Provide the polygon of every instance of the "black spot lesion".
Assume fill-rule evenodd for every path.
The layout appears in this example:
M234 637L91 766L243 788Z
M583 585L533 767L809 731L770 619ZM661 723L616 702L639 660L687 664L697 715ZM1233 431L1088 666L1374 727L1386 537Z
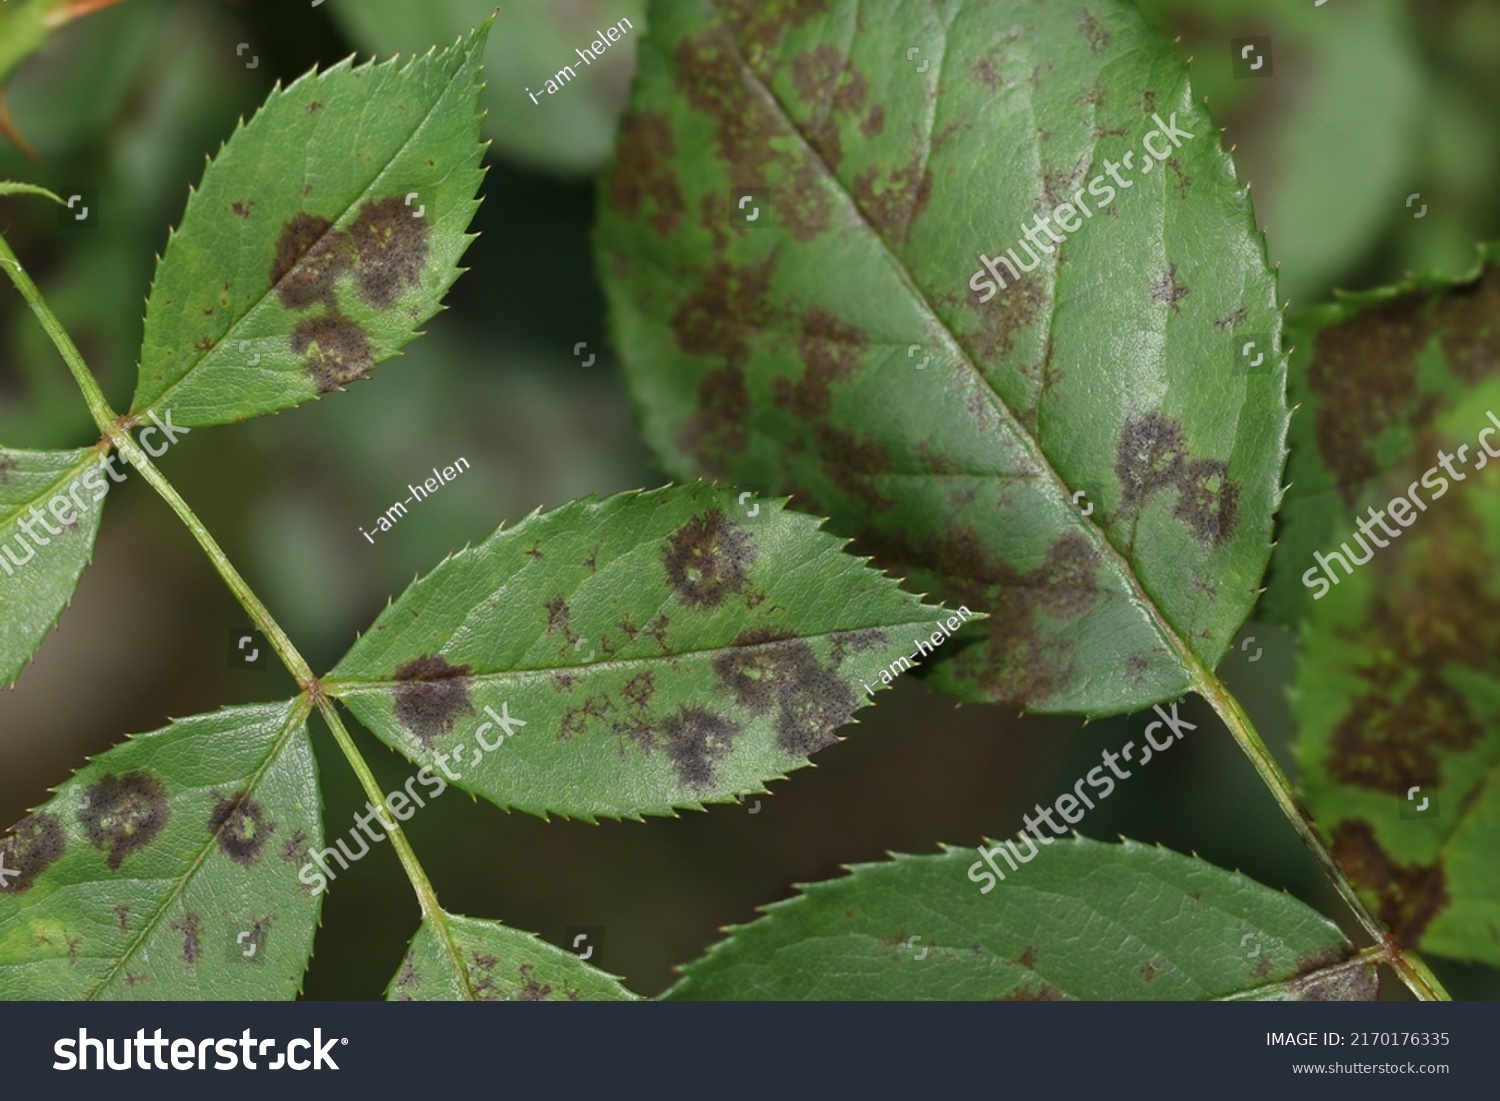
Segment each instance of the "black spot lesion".
M1178 490L1171 516L1187 525L1197 542L1206 550L1226 545L1237 527L1240 485L1227 477L1227 461L1188 458L1185 432L1180 421L1158 412L1131 417L1121 431L1116 450L1115 472L1123 488L1121 508L1125 515L1135 514L1158 493L1170 489Z
M680 705L677 712L660 723L666 753L682 785L700 790L713 787L716 781L717 767L733 748L734 741L743 731L742 726L725 716L702 707Z
M0 841L0 853L9 872L19 872L15 877L7 877L7 890L15 894L22 894L30 890L40 876L66 852L67 840L61 822L52 813L37 811L13 826Z
M106 863L111 871L119 870L126 859L149 846L163 830L170 817L169 802L165 787L157 777L142 770L107 776L88 787L86 804L77 814L92 846L108 853Z
M722 509L713 508L692 518L669 536L662 557L668 581L682 602L695 608L716 608L722 606L730 594L742 593L748 585L748 569L757 557L750 532L728 520Z
M270 283L283 304L290 310L301 311L322 304L332 309L336 307L335 282L339 274L348 270L350 258L342 237L329 219L299 212L283 225L269 274Z
M395 690L394 711L401 724L426 747L430 748L437 737L451 732L461 716L474 714L469 685L470 665L452 665L440 654L421 656L400 666L394 673L394 679L399 682Z
M306 369L321 393L365 377L374 364L374 351L365 328L339 309L338 284L343 277L352 279L354 295L375 309L390 309L418 283L430 256L430 226L424 213L419 216L399 195L364 202L347 230L338 230L329 218L301 211L283 224L269 271L270 284L285 308L298 313L322 306L322 312L300 320L291 337L292 350L306 359Z
M787 754L801 758L837 742L836 730L847 722L858 706L858 696L833 668L826 667L818 661L810 644L770 628L756 628L739 635L728 650L714 658L712 664L719 681L747 711L757 716L776 710L777 745Z
M274 832L275 828L263 806L250 798L247 792L241 791L226 799L215 793L216 806L208 822L208 828L216 839L220 851L237 863L247 867L252 866L260 860L268 836Z
M375 363L375 353L362 326L341 313L333 311L326 314L304 319L295 326L289 340L293 351L305 357L306 369L320 393L331 392L346 384L366 378Z
M408 290L417 284L428 259L430 228L425 217L418 217L399 195L364 203L348 232L359 294L368 303L378 308L389 308Z
M172 922L170 928L181 933L183 937L183 946L181 957L190 968L195 966L201 954L200 934L201 930L201 919L197 913L189 911L182 917Z

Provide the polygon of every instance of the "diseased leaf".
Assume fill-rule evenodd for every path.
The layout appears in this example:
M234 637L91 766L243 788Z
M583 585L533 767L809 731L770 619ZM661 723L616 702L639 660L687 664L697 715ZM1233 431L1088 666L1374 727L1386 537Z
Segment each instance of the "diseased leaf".
M396 60L354 68L348 60L273 93L251 121L238 129L209 166L159 266L148 304L141 369L132 411L172 410L176 423L192 426L231 422L292 406L362 378L411 339L457 277L481 179L477 80L488 23L452 47L399 65Z
M565 4L536 4L521 0L362 0L331 6L332 13L352 39L377 52L416 51L447 41L495 13L495 26L486 49L485 68L504 77L491 80L485 88L486 134L492 138L497 152L524 163L566 174L597 172L609 153L634 69L636 42L644 30L644 0L573 0ZM610 28L619 36L613 43L607 39ZM592 48L595 41L603 41L603 51ZM547 92L548 79L554 80L554 91Z
M1106 0L787 5L698 2L653 5L630 110L601 193L599 256L615 337L650 442L669 471L774 485L919 589L992 614L928 668L933 684L962 695L1050 712L1120 713L1181 695L1194 664L1215 665L1252 606L1270 548L1287 420L1274 283L1247 196L1168 42L1148 30L1130 4ZM1068 235L1055 256L1035 218L1057 214ZM981 266L1011 248L1031 274ZM1167 159L1147 161L1146 140Z
M1353 526L1331 537L1323 550L1339 583L1311 605L1302 633L1302 654L1292 706L1301 726L1297 746L1306 800L1343 871L1402 943L1426 953L1500 965L1500 656L1500 465L1486 449L1500 433L1500 379L1490 378L1437 416L1420 415L1405 458L1360 488L1359 500L1379 500L1382 513L1432 466L1448 485L1437 499L1418 485L1424 508L1401 509L1395 538L1367 518L1368 538ZM1377 325L1363 335L1351 325L1345 336L1373 353L1390 329ZM1376 359L1372 385L1390 384L1389 360ZM1461 480L1448 479L1435 456L1447 452ZM1433 356L1423 355L1423 379L1436 377ZM1352 574L1338 567L1334 553L1348 561ZM1387 414L1398 422L1406 419L1398 407Z
M451 557L390 605L331 673L325 684L383 741L459 786L505 807L576 817L636 817L733 799L804 764L808 755L837 741L836 732L866 700L864 686L878 687L904 668L949 615L901 591L896 583L841 552L842 541L819 531L816 521L742 494L700 484L577 502L527 520Z
M895 855L889 862L854 865L843 878L802 886L802 895L764 907L764 917L728 930L729 936L683 970L683 978L662 997L670 999L863 1000L1368 1000L1377 992L1374 965L1353 958L1356 951L1332 923L1295 899L1201 860L1129 841L1115 846L1078 837L1040 846L1031 859L998 883L972 848L946 848L940 855Z
M1313 555L1337 546L1372 505L1380 508L1391 499L1389 479L1379 477L1413 456L1431 456L1432 450L1417 452L1416 441L1441 413L1483 381L1500 373L1500 340L1493 321L1500 308L1500 245L1482 247L1478 268L1462 280L1428 275L1395 287L1338 295L1338 301L1296 314L1288 330L1288 343L1296 349L1290 362L1289 393L1300 408L1292 423L1288 482L1269 585L1258 614L1270 621L1292 625L1308 612L1314 588L1302 581L1309 569L1318 567ZM1476 424L1453 443L1473 446ZM1415 469L1417 479L1434 459L1428 458Z
M457 960L430 919L424 919L386 993L389 1000L410 1001L456 1000L473 1001L512 1000L633 1000L637 997L611 976L581 960L579 956L552 945L533 935L492 921L444 913L443 922Z
M67 451L0 450L0 685L11 686L70 602L79 578L91 559L109 483L102 469L99 451L91 448Z
M54 797L9 830L0 842L0 858L11 873L0 892L0 999L293 999L310 957L321 902L299 881L298 867L322 846L317 770L305 724L306 702L244 705L181 720L107 750L57 789Z

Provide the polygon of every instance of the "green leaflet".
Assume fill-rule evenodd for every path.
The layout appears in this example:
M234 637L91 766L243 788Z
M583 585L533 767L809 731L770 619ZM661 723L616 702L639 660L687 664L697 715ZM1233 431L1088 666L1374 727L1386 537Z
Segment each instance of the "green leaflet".
M110 479L102 472L100 452L92 448L67 451L0 450L0 685L11 686L70 602L79 577L91 559Z
M580 960L578 956L541 940L534 935L492 921L444 913L443 921L460 958L454 959L430 920L424 920L412 941L402 965L387 990L387 999L405 1001L452 1000L633 1000L637 997L610 975Z
M1310 603L1292 707L1300 723L1297 753L1308 803L1337 861L1376 913L1404 944L1432 954L1500 965L1500 696L1500 468L1475 440L1483 429L1492 448L1500 433L1500 379L1491 378L1414 433L1408 456L1361 489L1359 500L1379 500L1381 509L1437 464L1437 450L1449 453L1461 481L1447 477L1441 496L1417 482L1424 506L1390 537L1373 523L1370 532L1388 546L1357 543L1353 519L1320 550L1373 555L1349 575L1330 559L1339 584ZM1373 349L1388 330L1372 327L1359 345ZM1388 363L1377 361L1376 380L1392 381ZM1493 359L1469 358L1470 369L1490 368ZM1468 445L1467 464L1456 461L1459 445ZM1480 299L1461 304L1462 309L1480 308Z
M821 6L669 2L654 6L620 143L602 189L598 255L615 337L650 442L670 472L776 486L918 589L992 615L928 669L934 684L962 695L1052 712L1114 713L1140 708L1185 692L1193 663L1215 665L1251 608L1269 553L1287 420L1274 283L1246 194L1171 48L1123 1L988 2L932 5L832 3ZM1022 228L1063 201L1082 203L1059 224L1076 228L1029 274L1000 289L979 262L1013 247L1026 265ZM1151 139L1168 160L1141 167L1155 115L1193 138Z
M485 133L493 137L497 151L524 163L567 174L596 172L609 154L634 68L636 41L644 33L644 0L576 0L567 4L537 4L521 0L382 0L362 0L354 4L335 4L329 9L353 40L376 52L417 51L452 38L495 13L495 25L485 55L486 70L501 75L489 81L482 96L487 113ZM623 19L628 21L618 40L587 60L578 55L580 48L593 52L590 44ZM546 81L571 66L552 94L546 93Z
M0 999L291 999L299 992L321 904L298 879L298 868L322 843L317 770L305 724L306 702L236 706L178 721L107 750L57 789L54 797L8 831L0 846L5 866L21 873L0 890Z
M673 999L853 999L1030 1000L1371 999L1377 987L1374 965L1350 959L1355 951L1334 925L1294 898L1194 858L1128 841L1115 846L1080 837L1054 841L985 893L967 871L979 861L973 848L947 848L939 855L896 855L886 863L853 865L845 877L802 887L802 895L764 907L764 917L728 930L730 936L683 970L683 978L662 997Z
M1292 424L1288 483L1268 589L1258 614L1270 621L1294 625L1310 607L1309 589L1301 580L1314 555L1345 537L1368 507L1389 501L1388 484L1376 478L1409 458L1432 455L1432 448L1417 453L1415 442L1439 414L1500 370L1494 319L1500 307L1500 245L1486 245L1474 273L1458 281L1429 275L1400 286L1338 296L1338 301L1296 314L1288 329L1288 344L1294 347L1288 382L1291 399L1301 407ZM1476 426L1463 428L1459 442L1471 443ZM1433 459L1427 457L1415 470L1418 478Z
M250 122L238 129L213 160L166 249L148 303L142 361L132 412L172 410L176 423L192 426L230 422L290 407L359 379L410 340L457 277L481 176L478 107L480 58L488 28L487 23L450 48L398 65L396 60L354 68L348 60L321 74L310 74L271 96Z
M583 818L633 817L730 800L804 764L808 755L837 741L836 732L866 700L864 685L881 686L881 669L914 653L944 613L901 591L896 583L841 552L842 542L779 504L698 484L577 502L525 521L449 558L390 605L334 669L325 683L380 739L439 775L504 807Z

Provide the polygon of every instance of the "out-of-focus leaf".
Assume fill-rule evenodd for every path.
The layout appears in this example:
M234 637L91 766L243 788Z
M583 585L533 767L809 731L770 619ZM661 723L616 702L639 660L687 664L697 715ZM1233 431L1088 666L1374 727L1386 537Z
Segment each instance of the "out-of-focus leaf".
M568 3L536 3L529 0L362 0L331 5L330 9L352 38L376 52L419 51L443 42L495 13L495 27L486 51L485 66L493 75L485 88L486 134L492 138L497 152L527 164L566 174L593 173L604 163L612 144L634 70L636 43L644 29L644 0L574 0ZM615 43L607 41L610 28L620 35ZM602 51L593 50L595 40L605 43ZM547 93L549 78L556 90Z
M404 1001L579 1000L635 1000L635 996L610 975L582 961L579 956L552 945L531 934L492 921L444 913L441 932L430 919L424 919L386 993L388 999Z
M803 886L802 895L766 906L763 918L728 930L730 936L683 970L683 978L663 996L670 999L1207 1000L1316 1000L1373 998L1377 987L1374 965L1354 958L1354 949L1333 924L1294 898L1203 861L1138 843L1106 844L1079 837L1036 847L1030 861L1010 870L1002 855L993 858L1006 877L999 883L973 849L946 848L942 855L896 855L888 862L853 866L846 877Z
M1500 373L1500 340L1493 321L1500 308L1500 246L1484 246L1478 269L1458 281L1429 275L1394 287L1337 296L1337 301L1296 314L1288 327L1288 343L1296 349L1289 366L1289 394L1299 408L1292 421L1288 482L1268 590L1258 611L1263 619L1291 625L1307 612L1312 588L1302 580L1315 563L1314 554L1335 546L1370 508L1390 501L1390 480L1380 476L1407 461L1435 417L1486 379ZM1433 460L1427 457L1414 471L1418 479Z
M4 85L18 66L41 46L55 29L85 14L114 4L120 0L7 0L0 10L0 133L9 139L29 157L35 160L35 154L16 127L5 100Z
M235 421L295 405L359 379L416 335L415 327L434 314L457 274L481 176L478 101L480 57L488 27L486 23L456 45L400 65L395 61L355 68L348 61L275 92L252 120L233 135L210 165L165 252L148 304L142 361L133 412L172 410L175 422L192 426Z
M0 842L0 857L14 874L0 890L0 999L290 999L297 994L310 957L320 902L299 877L299 867L322 846L317 771L305 722L306 700L233 707L183 720L110 749L59 787L54 797L10 829Z
M1287 424L1274 283L1249 203L1173 49L1124 2L1008 0L937 5L829 3L824 10L679 2L653 6L630 111L602 190L599 259L616 337L649 441L669 470L776 486L917 587L991 614L928 670L938 688L1042 712L1115 713L1181 695L1198 665L1214 666L1252 606L1269 551ZM1028 251L1023 228L1064 201L1078 203L1058 225L1077 229L1053 255ZM1016 244L1020 264L1037 258L1035 270L1000 289L979 262ZM1142 147L1151 134L1166 161L1149 161Z
M805 764L808 755L837 741L836 732L868 699L863 687L880 688L917 655L916 637L929 642L939 618L959 620L916 599L851 555L813 519L783 510L780 504L700 484L577 502L527 520L451 557L386 609L325 682L381 740L448 780L503 807L584 818L635 817L732 799Z
M1319 548L1339 584L1310 602L1292 707L1300 725L1297 753L1308 803L1337 861L1376 913L1405 944L1427 953L1500 965L1500 673L1500 462L1500 380L1490 378L1436 417L1425 411L1402 460L1362 487L1357 500L1377 502L1362 534L1343 507L1330 508L1345 527ZM1370 388L1392 386L1396 359L1379 355L1396 315L1350 320L1338 341L1354 340L1369 356L1358 377ZM1387 408L1397 424L1342 411L1351 430L1363 423L1372 441L1398 438L1418 397L1409 393ZM1493 366L1493 359L1438 355L1435 343L1419 356L1424 383L1453 378L1445 372ZM1433 320L1451 309L1482 310L1482 292L1464 300L1430 302ZM1406 312L1408 340L1433 331ZM1476 330L1444 325L1444 340L1474 338ZM1492 312L1473 315L1482 333L1493 334ZM1423 506L1389 504L1412 494ZM1448 455L1453 476L1440 463L1439 452ZM1484 286L1500 286L1491 271ZM1342 401L1366 400L1350 392Z
M69 603L81 574L91 559L110 479L104 475L99 452L92 448L67 451L0 450L0 685L11 686Z
M1278 268L1279 294L1297 305L1320 299L1393 227L1406 227L1412 237L1430 237L1435 217L1412 222L1416 209L1401 205L1409 192L1432 186L1422 164L1425 143L1439 116L1427 101L1413 6L1398 0L1364 0L1357 4L1278 4L1271 19L1262 0L1144 0L1140 5L1147 19L1170 35L1182 35L1178 55L1191 57L1195 91L1206 98L1235 153L1239 175L1252 184L1260 224L1266 227L1270 259ZM1259 73L1236 68L1233 45L1240 40L1265 37L1254 45L1265 58Z

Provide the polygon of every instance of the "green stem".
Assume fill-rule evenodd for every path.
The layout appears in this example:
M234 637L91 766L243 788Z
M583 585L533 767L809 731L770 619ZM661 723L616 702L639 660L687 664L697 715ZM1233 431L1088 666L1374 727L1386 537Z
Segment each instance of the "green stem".
M1331 853L1315 830L1311 813L1297 796L1289 778L1281 768L1237 700L1214 674L1194 661L1195 688L1211 705L1225 724L1328 879L1374 941L1382 957L1396 972L1417 997L1423 1000L1452 1000L1441 983L1416 953L1403 948L1369 909L1340 869Z
M344 727L311 668L236 569L199 518L129 434L134 419L115 414L76 347L1 235L0 261L72 373L103 437L101 443L113 445L159 494L189 530L219 574L303 690L316 702L371 803L384 806L384 798L368 765ZM424 918L430 922L455 961L460 978L468 988L467 970L462 967L444 912L428 879L407 839L393 823L389 836L418 899Z
M80 354L61 324L44 301L39 291L19 262L4 238L0 235L0 260L12 281L25 299L66 364L82 392L92 417L103 435L110 436L118 427L118 418L111 408Z
M434 930L450 955L470 1000L477 1000L468 978L468 973L453 939L446 912L440 906L436 893L409 842L393 815L390 821L380 818L381 829L385 829L418 899L423 918ZM372 771L343 725L335 706L319 687L315 694L319 710L356 775L371 807L385 809L385 798Z

